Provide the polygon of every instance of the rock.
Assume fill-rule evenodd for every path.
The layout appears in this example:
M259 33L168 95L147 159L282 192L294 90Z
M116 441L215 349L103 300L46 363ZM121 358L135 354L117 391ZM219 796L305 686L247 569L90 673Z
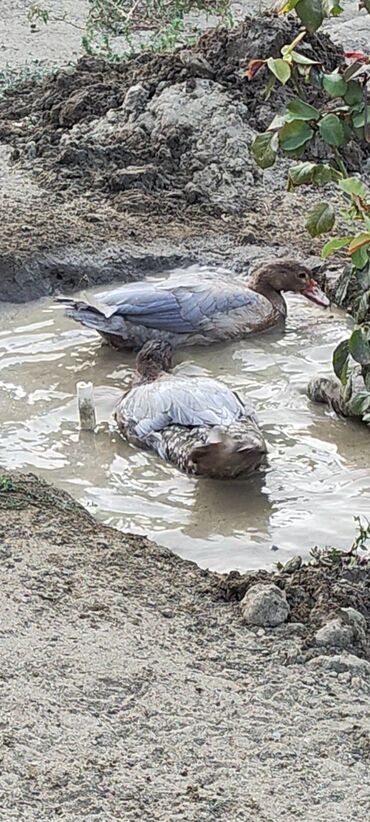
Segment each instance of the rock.
M124 100L123 107L127 112L131 112L137 116L145 109L149 96L149 92L140 82L130 87L127 92Z
M308 661L307 665L315 669L322 669L331 672L342 673L347 671L356 677L364 677L368 678L370 675L370 662L364 659L358 657L353 654L345 653L332 656L320 655Z
M362 638L365 636L367 628L367 623L365 618L360 612L355 609L351 607L341 607L341 612L343 620L346 624L351 626L357 638Z
M288 617L290 610L289 605L287 602L285 592L281 590L275 585L266 585L259 583L250 587L244 596L240 604L243 619L246 624L272 627L283 623Z
M349 625L344 625L340 619L333 619L321 627L315 634L315 641L318 646L334 646L340 648L347 648L354 642L354 633L352 627Z
M28 159L31 160L35 159L37 155L37 146L35 142L36 141L31 140L26 144L25 151Z
M295 555L284 564L283 569L282 569L284 573L292 574L297 571L301 567L302 563L302 559L300 555Z

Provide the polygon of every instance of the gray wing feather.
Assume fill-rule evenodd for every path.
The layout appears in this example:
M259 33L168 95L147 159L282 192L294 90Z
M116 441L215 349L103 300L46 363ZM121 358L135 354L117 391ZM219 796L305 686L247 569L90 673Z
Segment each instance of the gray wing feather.
M136 430L136 435L144 437L150 433L161 430L169 425L174 424L190 427L205 425L213 426L218 425L227 425L244 416L248 416L248 412L237 396L220 382L207 378L194 378L171 375L159 379L154 383L147 384L133 389L121 402L121 409L126 419L130 419Z
M174 333L190 333L196 331L206 331L212 327L212 322L216 315L227 315L231 310L249 306L252 312L258 303L258 295L233 279L228 280L215 277L200 283L193 278L188 282L179 283L177 278L158 284L146 282L128 284L114 291L98 294L98 302L117 307L113 315L123 316L127 321L144 326Z

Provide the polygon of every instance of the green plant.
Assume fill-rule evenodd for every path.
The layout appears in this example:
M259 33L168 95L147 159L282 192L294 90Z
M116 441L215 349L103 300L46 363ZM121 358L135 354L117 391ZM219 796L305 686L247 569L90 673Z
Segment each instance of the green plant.
M284 112L275 117L266 132L257 136L252 147L253 158L263 169L274 165L279 149L289 158L300 158L304 153L309 154L311 141L317 143L318 138L325 146L329 164L316 164L314 180L311 176L303 176L297 181L290 177L291 184L313 183L323 185L336 177L335 171L346 173L343 150L352 139L370 139L367 97L367 83L370 78L370 58L365 57L367 62L356 60L356 72L351 64L342 71L338 69L331 73L325 73L318 62L299 53L296 48L304 39L307 31L303 30L292 43L281 48L282 58L253 59L249 64L245 75L251 80L264 64L271 73L273 78L267 84L265 95L270 95L276 79L284 85L291 80L297 96L290 100ZM321 110L306 101L304 89L309 85L327 97Z
M84 26L80 26L67 14L60 15L42 6L34 5L29 9L28 18L33 29L39 22L46 24L52 21L67 23L82 31L82 45L85 52L90 55L98 55L114 61L126 58L142 49L156 51L170 51L178 45L192 43L199 32L195 26L194 34L186 34L184 20L185 15L192 11L197 11L218 16L224 24L230 27L235 23L229 8L230 0L165 0L93 0L89 0L89 8ZM126 48L121 52L116 52L111 38L118 36L123 38Z
M0 475L0 493L6 493L10 492L14 490L14 488L12 480L8 477L4 475Z
M325 548L320 548L316 546L310 550L311 564L329 567L345 567L357 565L368 564L370 558L369 554L370 528L370 522L366 519L364 524L359 516L355 516L354 521L356 524L357 533L349 549L347 550L341 550L333 546L329 546Z

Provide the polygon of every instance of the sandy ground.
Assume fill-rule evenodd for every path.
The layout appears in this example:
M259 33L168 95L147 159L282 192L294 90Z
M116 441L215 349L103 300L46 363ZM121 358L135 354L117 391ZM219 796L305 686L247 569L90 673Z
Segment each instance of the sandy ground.
M129 538L98 524L64 494L31 478L14 481L13 491L0 492L1 566L0 622L2 643L0 817L41 822L49 820L124 820L210 822L215 819L272 822L279 819L329 822L350 822L370 817L368 774L370 750L370 663L350 653L320 654L304 662L304 623L292 623L274 630L250 629L242 624L239 606L220 598L222 579L139 538Z
M225 592L234 590L228 581L186 562L138 537L128 537L98 524L70 498L33 478L7 478L0 486L0 628L2 641L0 818L38 822L60 819L70 822L124 820L206 822L215 820L253 822L300 819L304 822L353 822L370 818L369 760L370 754L370 664L364 648L316 647L313 640L315 587L303 571L290 593L303 612L299 619L292 606L291 621L278 629L251 629L243 624L238 601L225 602ZM54 217L42 207L44 192L26 175L9 168L7 149L2 149L2 220L16 214L28 251L39 225L42 238L46 222L60 243L92 242L97 233L103 238L112 225L117 238L124 223L126 232L136 228L104 209L98 223L91 224L92 207L83 197L70 204L60 203ZM51 64L72 60L79 49L79 32L63 24L31 34L21 15L30 3L3 1L1 13L7 29L2 38L1 63L17 66L36 58ZM324 621L339 603L352 605L352 589L346 576L331 578L322 591L318 614ZM70 10L80 21L86 3L54 2L53 9ZM202 242L202 224L185 229ZM366 599L354 603L369 617ZM1 273L10 269L2 248ZM16 269L21 288L24 268Z

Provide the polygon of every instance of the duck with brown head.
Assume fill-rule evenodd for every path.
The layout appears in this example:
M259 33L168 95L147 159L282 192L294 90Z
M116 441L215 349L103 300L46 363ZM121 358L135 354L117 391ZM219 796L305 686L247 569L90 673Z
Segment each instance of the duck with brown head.
M150 341L144 345L137 357L131 390L126 393L117 406L115 417L120 431L126 440L136 446L153 451L162 458L189 474L207 476L215 478L232 478L253 472L264 462L266 454L266 445L252 408L248 407L238 396L221 382L207 377L198 377L171 373L172 361L172 349L169 343L162 341Z
M66 306L66 314L86 326L94 329L115 347L137 349L149 340L166 340L174 347L198 344L204 345L217 342L243 338L250 333L274 326L286 316L286 304L281 292L294 291L323 306L329 305L329 301L314 280L308 267L295 260L273 260L262 263L249 280L209 269L194 268L175 273L164 281L145 281L127 284L115 290L101 294L92 302L70 298L59 298Z
M279 260L268 260L255 271L248 283L249 287L269 300L281 315L286 316L286 304L281 292L300 293L308 299L324 307L328 307L330 302L312 276L310 269L299 261L287 259Z

